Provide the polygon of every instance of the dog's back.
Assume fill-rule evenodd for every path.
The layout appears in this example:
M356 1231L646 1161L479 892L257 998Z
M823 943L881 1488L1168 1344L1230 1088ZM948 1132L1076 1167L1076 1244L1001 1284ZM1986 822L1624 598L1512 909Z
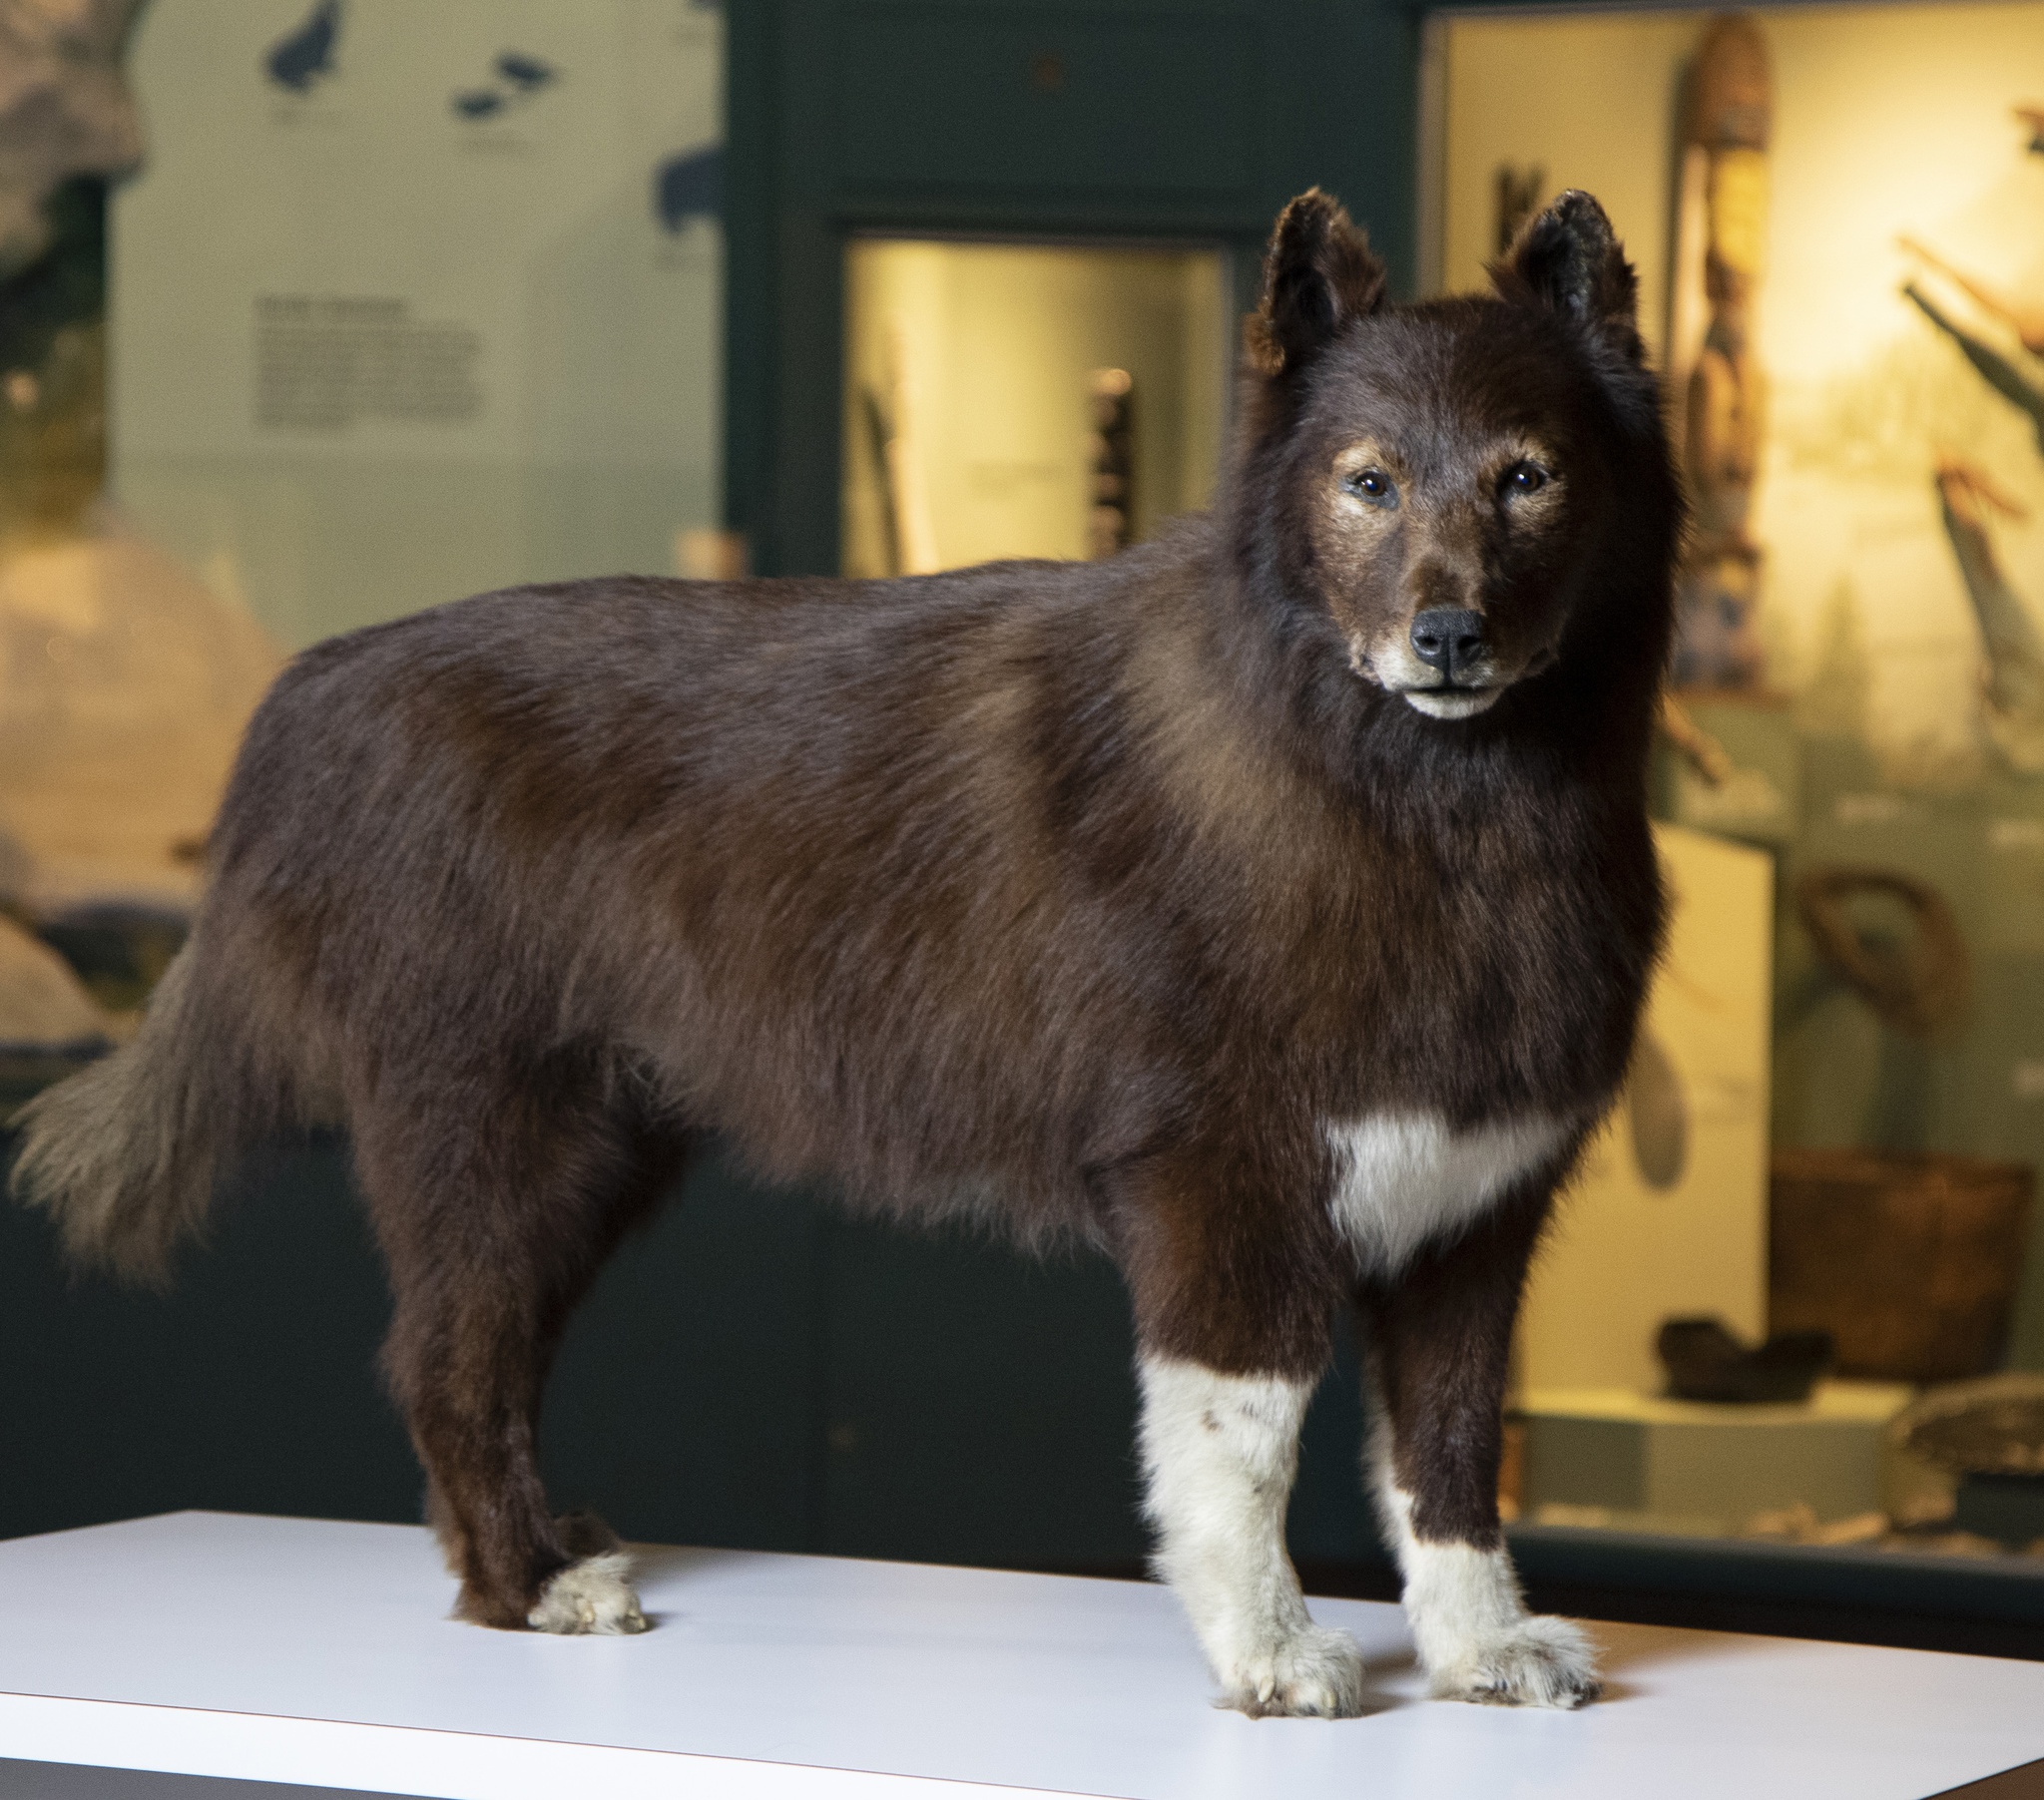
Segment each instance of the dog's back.
M1104 568L1024 564L892 584L597 582L487 596L325 645L298 659L256 716L219 822L202 936L240 1008L281 1021L315 1097L346 1114L372 1085L490 1056L586 1047L655 1105L726 1133L772 1174L829 1172L876 1198L956 1195L949 1183L1005 1169L1038 1205L1025 1229L1075 1222L1072 1171L1114 1140L1114 1070L1138 1035L1185 1031L1184 996L1166 985L1152 938L1174 869L1159 840L1244 826L1202 786L1229 745L1160 743L1198 721L1171 716L1168 683L1193 686L1209 532L1191 525L1164 546ZM1237 813L1268 807L1254 770L1235 767Z

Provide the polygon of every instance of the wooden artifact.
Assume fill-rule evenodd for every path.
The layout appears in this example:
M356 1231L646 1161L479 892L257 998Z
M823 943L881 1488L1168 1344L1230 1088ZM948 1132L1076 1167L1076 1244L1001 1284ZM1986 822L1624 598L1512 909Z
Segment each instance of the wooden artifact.
M1669 377L1677 412L1676 437L1694 509L1694 534L1681 581L1675 678L1682 685L1749 691L1763 686L1763 653L1755 627L1762 557L1749 532L1765 419L1766 383L1751 341L1767 234L1772 97L1770 62L1758 24L1747 15L1720 15L1710 24L1689 75L1671 318Z

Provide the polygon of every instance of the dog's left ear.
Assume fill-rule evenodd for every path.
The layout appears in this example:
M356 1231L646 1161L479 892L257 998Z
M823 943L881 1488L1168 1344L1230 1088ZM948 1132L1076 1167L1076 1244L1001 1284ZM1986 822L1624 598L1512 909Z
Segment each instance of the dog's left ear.
M1637 328L1637 281L1604 210L1590 194L1571 189L1523 227L1509 253L1489 270L1497 291L1506 301L1542 307L1598 331L1637 360L1645 354Z
M1385 300L1386 268L1339 203L1316 188L1291 201L1279 216L1265 259L1263 296L1258 310L1246 322L1246 343L1252 360L1267 377L1303 369L1349 322L1378 310Z

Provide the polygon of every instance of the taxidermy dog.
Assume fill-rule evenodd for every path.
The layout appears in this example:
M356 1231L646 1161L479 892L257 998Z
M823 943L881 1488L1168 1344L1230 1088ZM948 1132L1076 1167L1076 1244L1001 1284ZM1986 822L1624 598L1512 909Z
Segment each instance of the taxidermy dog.
M474 1622L568 1633L642 1629L629 1564L600 1522L551 1513L535 1467L534 1410L563 1323L609 1251L713 1132L766 1179L826 1179L853 1204L906 1217L991 1219L1025 1243L1083 1239L1116 1259L1132 1297L1156 1566L1178 1590L1230 1704L1255 1714L1352 1715L1364 1686L1356 1643L1311 1621L1283 1542L1299 1425L1345 1309L1359 1317L1376 1421L1366 1465L1434 1693L1567 1707L1596 1691L1592 1654L1574 1627L1527 1613L1500 1533L1496 1494L1508 1345L1523 1278L1554 1194L1621 1084L1663 924L1644 769L1668 645L1680 504L1624 254L1594 200L1568 193L1527 226L1484 296L1390 305L1382 265L1336 203L1312 191L1280 215L1246 337L1237 438L1214 511L1102 563L1012 562L901 581L609 579L491 594L336 639L298 656L254 716L210 845L210 889L136 1039L32 1107L15 1177L81 1257L155 1275L233 1157L294 1121L343 1120L395 1294L384 1368L429 1477L427 1505Z

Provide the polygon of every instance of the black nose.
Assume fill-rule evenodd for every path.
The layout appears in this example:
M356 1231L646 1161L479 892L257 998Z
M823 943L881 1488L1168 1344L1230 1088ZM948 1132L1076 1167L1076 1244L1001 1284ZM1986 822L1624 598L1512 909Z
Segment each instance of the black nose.
M1452 683L1484 653L1484 619L1480 613L1464 609L1430 608L1415 614L1409 637L1415 654L1421 662L1441 672Z

